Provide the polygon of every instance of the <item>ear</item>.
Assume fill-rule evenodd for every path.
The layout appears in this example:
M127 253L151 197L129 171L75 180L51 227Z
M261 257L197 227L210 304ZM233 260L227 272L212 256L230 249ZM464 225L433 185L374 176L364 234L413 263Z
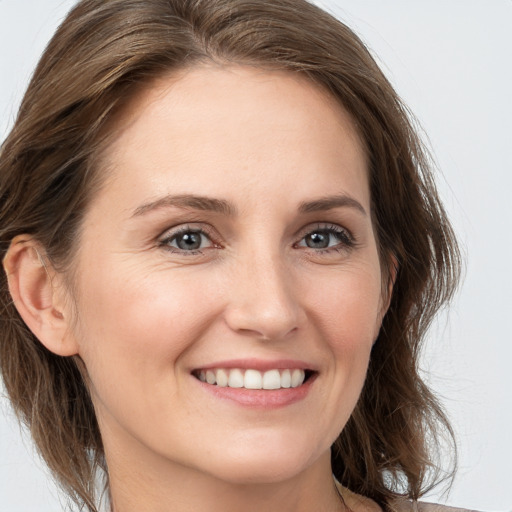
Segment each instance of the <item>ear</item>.
M62 278L44 258L45 252L41 245L28 235L20 235L13 239L2 264L7 275L9 290L15 306L23 320L31 331L48 350L60 356L69 356L78 353L78 346L71 333L71 312L65 286Z

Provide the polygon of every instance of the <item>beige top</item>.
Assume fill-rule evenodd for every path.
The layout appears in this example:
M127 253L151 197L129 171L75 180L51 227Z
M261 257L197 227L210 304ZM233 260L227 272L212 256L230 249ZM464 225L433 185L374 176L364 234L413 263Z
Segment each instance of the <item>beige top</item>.
M467 509L457 508L436 504L424 502L412 502L409 500L401 499L394 502L390 508L395 512L475 512L477 511ZM336 481L336 484L348 508L354 512L382 512L381 508L372 500L354 493L343 487Z
M477 512L472 510L446 506L432 503L422 502L412 503L408 500L404 500L397 504L396 512Z

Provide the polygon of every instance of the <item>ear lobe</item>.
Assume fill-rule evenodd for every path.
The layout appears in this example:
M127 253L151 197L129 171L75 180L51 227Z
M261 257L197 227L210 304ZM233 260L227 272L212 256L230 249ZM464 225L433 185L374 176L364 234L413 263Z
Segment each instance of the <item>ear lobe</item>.
M78 351L77 343L70 334L70 310L66 307L65 290L61 276L43 259L44 251L41 245L27 235L21 235L14 238L3 261L3 265L7 275L9 290L15 306L23 320L32 332L47 349L61 356L75 355Z

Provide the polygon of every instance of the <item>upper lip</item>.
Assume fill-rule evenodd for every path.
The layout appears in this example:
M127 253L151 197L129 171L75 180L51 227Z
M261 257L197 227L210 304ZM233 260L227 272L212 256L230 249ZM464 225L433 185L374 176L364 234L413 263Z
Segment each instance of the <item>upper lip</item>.
M251 369L257 370L262 372L274 369L299 369L315 371L314 365L305 361L290 359L281 359L267 360L250 358L248 359L233 359L221 361L218 361L194 368L194 371L200 370L217 369L232 369L237 368L242 370Z

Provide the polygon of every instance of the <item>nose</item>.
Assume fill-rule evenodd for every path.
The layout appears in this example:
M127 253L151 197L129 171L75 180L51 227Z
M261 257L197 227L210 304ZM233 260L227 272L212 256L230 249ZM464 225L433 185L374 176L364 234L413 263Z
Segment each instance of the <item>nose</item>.
M306 316L297 295L292 274L286 264L277 256L266 255L258 257L254 256L241 265L237 266L232 284L228 292L229 296L229 303L225 311L225 319L230 328L238 333L258 338L264 340L280 340L298 329Z

